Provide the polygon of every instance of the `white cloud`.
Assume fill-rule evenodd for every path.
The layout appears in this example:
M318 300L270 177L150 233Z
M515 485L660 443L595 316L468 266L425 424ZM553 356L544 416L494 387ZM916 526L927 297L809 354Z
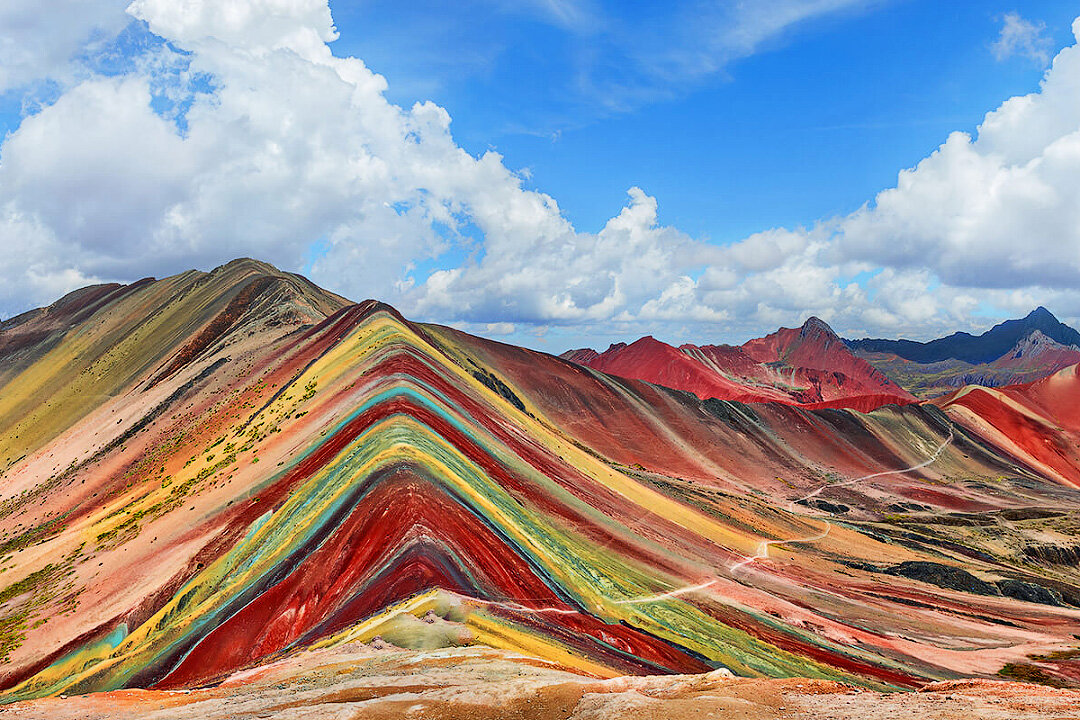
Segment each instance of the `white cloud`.
M599 10L591 0L488 0L504 12L528 12L557 26L578 32L586 32L594 28L599 21Z
M1073 288L1080 268L1080 46L1066 47L1055 59L1037 93L1011 99L986 116L976 138L954 132L939 149L912 169L901 172L897 187L879 193L874 204L845 219L840 228L839 246L846 257L898 268L931 268L944 283L960 287L1015 287L1034 286ZM1080 38L1080 20L1073 26Z
M330 9L325 0L167 0L134 0L127 9L130 14L147 22L153 32L184 47L203 48L224 45L232 51L245 51L260 55L279 49L291 49L310 59L324 58L329 54L324 44L338 38L331 17Z
M442 243L431 230L432 221L451 222L457 187L440 188L441 175L454 175L453 162L479 175L485 162L471 159L450 142L445 111L425 104L404 112L382 98L385 82L357 60L334 59L324 41L334 35L325 3L277 1L179 4L141 0L131 8L155 30L192 53L192 71L212 74L219 89L211 95L199 95L187 115L187 133L181 138L172 122L151 111L150 80L137 74L116 78L91 77L68 91L55 104L26 119L0 149L0 194L12 214L29 219L55 242L57 273L72 261L93 277L130 279L146 273L162 274L193 265L205 267L243 253L260 256L287 267L300 267L309 244L321 238L331 244L327 275L349 290L387 296L407 261L434 251ZM45 300L28 291L27 302Z
M44 111L25 120L3 146L0 186L4 198L48 228L54 236L76 251L80 261L89 267L127 257L139 260L148 249L145 230L160 219L181 196L192 171L192 161L173 128L150 110L148 84L140 77L123 78L97 78L81 83Z
M997 59L1001 61L1016 56L1026 57L1044 67L1049 61L1049 53L1052 47L1052 40L1045 34L1046 28L1045 23L1028 21L1015 12L1008 12L1002 18L1002 27L998 39L992 43L991 49Z
M1036 93L1010 99L986 116L975 137L954 132L941 147L916 166L899 174L897 185L880 193L873 202L851 215L819 222L813 229L772 229L718 250L706 259L709 265L696 282L685 277L645 304L636 318L705 317L708 310L728 313L725 321L712 331L740 336L779 324L794 324L815 313L851 335L903 335L927 337L957 329L974 329L987 323L976 314L991 309L1015 315L1025 313L1041 302L1074 321L1080 316L1080 146L1080 45L1060 51ZM1072 28L1080 42L1080 18Z
M39 298L43 301L50 301L73 289L101 281L79 268L74 260L60 260L67 248L57 241L54 234L35 220L20 213L14 203L9 202L0 205L0 235L3 251L0 255L0 276L6 280L0 283L0 306L7 309L3 316L28 309L39 303L27 303L26 298Z
M484 258L455 269L437 272L415 294L414 306L419 313L445 320L454 315L476 321L491 318L540 323L569 323L607 320L629 309L636 311L645 302L661 293L680 277L680 269L695 263L695 255L710 250L674 229L657 225L657 202L638 188L629 189L630 203L597 234L577 233L561 216L552 198L527 192L508 183L490 184L481 194L485 202L470 204L470 216L485 234Z
M40 80L48 78L64 82L70 80L75 71L72 58L89 45L112 38L131 18L123 13L127 0L50 0L46 7L38 3L16 0L8 0L0 4L0 93Z
M193 95L183 134L170 117L151 108L169 58L154 57L122 77L87 76L21 125L0 147L0 236L11 250L0 261L0 307L5 315L52 299L61 291L93 280L128 279L217 264L242 254L260 257L292 270L305 266L313 245L321 249L309 272L316 281L355 298L381 297L415 317L458 323L485 333L519 335L558 325L580 334L641 333L679 324L699 340L730 339L818 315L849 334L928 334L976 325L972 312L986 305L1020 313L1041 302L1075 319L1080 313L1080 58L1077 45L1060 52L1036 93L1009 100L987 115L975 138L958 133L858 212L805 228L767 230L720 248L661 224L657 200L635 186L628 191L628 203L596 233L577 232L547 194L529 190L496 152L472 157L453 141L448 112L429 101L404 110L385 99L386 81L357 59L334 57L326 43L337 35L327 5L317 0L135 0L130 12L189 54L187 75L212 76L214 91ZM747 15L744 48L779 31L757 26L767 21L785 26L847 4L838 2L777 3L778 17L761 19L748 4L730 7Z
M693 76L717 72L733 60L748 56L759 50L763 44L775 41L798 26L810 20L837 13L866 7L875 3L865 0L761 0L751 2L715 1L689 5L680 11L678 21L683 28L683 34L689 42L683 47L670 48L658 54L666 58L675 74Z

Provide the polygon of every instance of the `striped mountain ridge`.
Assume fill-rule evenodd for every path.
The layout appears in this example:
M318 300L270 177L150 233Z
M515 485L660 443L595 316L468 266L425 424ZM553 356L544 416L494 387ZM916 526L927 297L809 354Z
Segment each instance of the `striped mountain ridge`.
M1069 570L1041 569L1019 559L1029 532L1048 542L1052 528L1009 528L1016 556L981 537L979 528L1015 517L1059 517L1080 510L1076 425L1050 419L1059 409L1009 398L988 411L971 401L884 407L872 413L707 400L435 325L414 323L376 300L352 304L295 276L246 259L211 271L79 291L49 308L9 320L0 331L0 468L0 680L6 700L134 687L197 687L304 650L384 638L413 648L476 644L516 651L594 676L700 672L722 667L746 676L810 676L880 687L914 687L927 680L996 672L1032 652L1062 649L1080 629L1080 586ZM975 574L996 591L980 595L903 571L911 564ZM1005 442L1010 411L1048 443ZM1071 678L1067 662L1047 671ZM1055 392L1076 392L1066 377ZM1034 603L1009 582L1043 598ZM945 535L933 523L949 517ZM1063 450L1048 459L1046 444Z

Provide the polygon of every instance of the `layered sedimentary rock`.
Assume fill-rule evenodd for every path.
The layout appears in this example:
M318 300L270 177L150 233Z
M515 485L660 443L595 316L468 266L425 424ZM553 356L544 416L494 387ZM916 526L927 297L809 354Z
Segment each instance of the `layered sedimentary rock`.
M935 405L889 405L870 413L714 400L610 375L555 357L404 319L390 307L370 300L356 305L262 264L242 260L207 273L80 291L50 308L6 322L0 332L0 468L0 642L5 700L126 688L196 687L307 650L348 646L380 636L405 646L484 645L534 656L576 673L600 677L728 670L744 676L812 677L880 687L913 687L929 680L996 672L1069 647L1080 628L1073 569L1031 562L1028 546L1057 544L1080 505L1080 464L1074 451L1047 455L1029 436L1075 443L1075 374L1004 395L998 404L975 402L977 390ZM889 571L905 561L960 567L986 584L1012 580L1047 590L979 595ZM1040 671L1069 682L1075 673L1067 659L1039 664Z

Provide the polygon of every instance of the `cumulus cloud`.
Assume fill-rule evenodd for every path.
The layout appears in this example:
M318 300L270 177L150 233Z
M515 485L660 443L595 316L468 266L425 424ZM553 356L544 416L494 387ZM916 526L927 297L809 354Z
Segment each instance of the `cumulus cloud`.
M879 193L874 203L845 219L839 231L839 246L846 256L898 268L932 268L943 282L954 286L1012 288L1037 285L1055 288L1074 288L1080 265L1080 46L1066 47L1055 59L1036 93L1010 99L986 116L975 137L954 132L940 148L914 168L900 173L897 187ZM1073 26L1080 38L1080 20Z
M474 321L496 317L534 323L569 323L606 320L636 310L680 279L680 270L695 263L694 255L710 249L672 228L657 225L657 201L636 187L629 190L629 203L596 234L578 233L562 218L552 198L502 186L501 193L469 208L474 222L485 232L484 258L456 268L438 271L414 294L416 309L422 314L435 317L457 316Z
M91 277L129 279L144 274L163 274L193 265L203 267L248 253L294 269L300 267L312 241L328 243L327 278L356 294L389 296L393 280L409 260L437 251L444 242L432 229L433 223L453 224L460 171L480 180L492 162L472 159L450 142L446 112L427 103L405 111L384 100L385 81L357 60L333 58L325 42L335 35L326 3L278 0L252 2L140 2L131 5L131 13L191 55L192 70L214 78L216 91L196 98L186 114L186 133L152 110L151 78L137 72L115 78L91 77L69 90L57 102L25 120L0 149L0 196L11 227L34 228L33 238L47 236L55 249L51 266L42 260L41 272L69 278L72 267ZM7 293L24 291L29 301L44 300L15 281ZM6 276L17 277L19 266L4 260Z
M59 238L77 248L87 257L137 257L145 240L144 229L161 218L183 192L192 168L181 138L150 109L148 83L140 77L123 78L96 78L80 84L43 112L26 120L5 144L0 175L4 196L23 212L32 215Z
M337 38L328 4L323 0L169 0L134 0L127 9L130 14L147 22L153 32L182 46L205 48L223 44L234 51L238 50L260 55L280 49L287 49L302 53L307 59L326 58L325 43Z
M0 309L8 316L86 282L166 274L250 254L310 275L325 286L355 298L379 296L411 316L457 324L482 333L542 334L546 326L594 336L676 330L698 340L734 339L817 314L847 334L925 334L977 325L972 312L990 307L1021 313L1042 302L1072 318L1080 317L1080 97L1080 50L1075 44L1058 54L1036 93L1010 99L988 114L974 136L957 133L860 211L806 228L774 228L721 247L662 224L657 200L640 187L629 188L627 203L595 234L574 229L551 196L528 189L495 151L473 157L455 143L448 112L429 101L402 108L386 100L387 82L358 59L334 56L329 45L337 34L326 0L135 0L128 12L168 42L118 77L89 74L66 89L55 103L26 118L0 147L0 233L12 250L0 259ZM845 4L822 2L789 7L785 22ZM170 91L184 97L182 124L156 102ZM192 77L208 78L203 92L191 91ZM751 47L764 29L744 39Z
M760 327L770 322L792 323L809 314L818 314L851 334L903 334L927 337L951 329L977 326L976 312L990 308L1021 315L1041 302L1074 319L1080 316L1080 292L1075 281L1080 274L1080 45L1061 50L1035 93L1011 98L986 116L974 136L954 132L938 149L913 168L899 172L897 184L851 215L820 222L813 229L776 229L760 233L725 248L690 292L686 283L678 294L685 309L703 306L726 310L737 323L753 317ZM1080 18L1072 28L1080 42Z
M223 2L136 0L129 12L191 56L191 70L212 77L217 90L195 99L186 115L186 133L152 110L152 79L140 74L88 78L22 125L4 144L0 158L0 191L11 217L31 218L36 232L58 248L51 272L58 278L72 278L71 268L96 278L128 278L146 273L162 274L192 264L204 267L245 253L292 268L301 267L313 241L322 249L309 268L314 279L358 297L379 296L399 303L407 311L438 320L502 324L601 321L640 307L682 276L682 269L710 248L657 223L657 201L633 187L628 205L596 234L576 232L550 196L522 188L522 180L493 151L474 158L454 143L447 111L428 101L404 110L385 100L386 82L357 59L334 57L326 43L336 35L326 3L306 0L260 0ZM419 261L471 243L481 251L458 267L423 274L415 269Z
M123 12L128 0L50 0L46 10L39 4L28 2L5 2L0 5L0 93L46 78L66 82L75 74L76 69L72 62L74 56L84 51L90 45L110 38L132 19Z
M1044 67L1049 61L1049 54L1052 47L1052 40L1045 35L1046 28L1045 23L1026 20L1015 12L1008 12L1002 18L1002 26L999 37L990 47L999 62L1014 56L1026 57Z

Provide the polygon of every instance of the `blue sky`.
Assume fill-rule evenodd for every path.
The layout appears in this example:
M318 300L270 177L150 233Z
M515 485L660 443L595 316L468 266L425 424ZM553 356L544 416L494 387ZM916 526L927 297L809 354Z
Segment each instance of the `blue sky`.
M694 235L727 243L772 226L793 226L852 211L895 182L898 170L916 164L955 130L973 131L985 113L1008 97L1033 91L1046 67L1022 55L997 61L992 50L1006 12L1022 10L1024 16L1046 24L1045 34L1055 51L1072 40L1070 26L1080 7L1076 2L896 1L859 6L811 21L770 41L756 53L704 78L676 78L667 89L650 82L645 99L614 110L607 105L617 101L578 87L588 47L599 41L587 31L551 25L551 19L535 13L497 13L481 2L451 8L441 2L398 3L377 1L332 6L341 37L332 46L337 54L357 55L389 80L389 97L402 106L430 98L451 112L455 139L474 155L495 147L511 168L529 168L532 186L553 195L579 230L598 231L631 185L640 185L661 202L661 220ZM670 3L605 3L601 12L643 23ZM617 97L622 72L598 70L593 84Z
M64 7L49 15L27 1L0 9L0 230L11 252L1 263L0 317L44 303L79 285L211 267L238 255L258 256L356 299L380 296L410 315L549 350L654 335L670 341L739 341L819 314L845 334L928 337L956 329L978 329L1043 303L1066 319L1079 320L1080 182L1070 149L1080 145L1080 52L1075 52L1076 2L933 2L913 0L698 0L680 3L607 3L596 0L471 0L463 3L300 0L135 0L57 0Z

